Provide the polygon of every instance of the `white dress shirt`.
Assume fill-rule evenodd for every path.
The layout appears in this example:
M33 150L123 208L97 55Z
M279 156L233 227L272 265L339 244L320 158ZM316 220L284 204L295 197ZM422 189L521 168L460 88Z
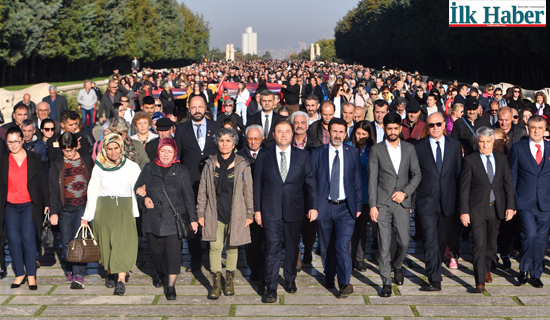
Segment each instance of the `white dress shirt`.
M258 154L261 149L261 148L256 151L252 151L254 150L249 149L250 154L255 160Z
M536 161L536 155L538 148L537 150L536 144L540 145L540 149L544 160L544 140L542 140L538 143L536 143L530 139L529 140L529 147L533 157Z
M489 156L493 170L493 174L496 175L495 159L493 155L493 153L492 152ZM486 171L487 174L487 156L480 153L481 158L485 169Z
M407 115L406 111L403 111L403 114L401 114L397 113L400 115L402 120L405 120Z
M391 160L395 170L396 174L399 174L399 169L401 161L401 147L400 140L398 140L399 144L397 148L392 147L388 141L389 140L385 140L386 146Z
M195 125L199 125L199 123L192 121L193 129L194 134L197 139L197 141L201 150L204 150L205 145L206 135L207 132L206 127L207 123L206 122L206 118L203 118L202 122L200 124L201 124L200 128L196 128L198 127ZM197 138L197 129L199 129L200 129L201 135L200 139Z
M338 149L334 148L329 142L329 182L332 175L332 170L334 159L336 155L335 151L338 150L339 162L340 169L339 184L339 195L338 199L331 199L329 194L329 199L332 200L342 200L346 199L346 197L344 187L344 157L343 146L340 146Z
M286 150L282 151L279 147L280 146L276 146L276 154L279 171L280 173L281 169L281 152L284 152L285 154L287 166L287 174L288 174L290 166L291 152L291 146L288 146Z
M433 153L434 159L436 162L437 164L437 154L436 156L437 146L436 141L439 141L442 155L442 162L444 159L444 155L445 141L445 137L443 136L438 140L436 140L431 137L429 139L430 145Z
M374 121L375 126L377 139L377 143L379 143L383 141L384 139L384 135L385 133L383 128L379 127L379 125L375 122Z
M543 115L544 113L544 108L545 108L544 104L541 104L535 103L536 108L537 112L536 110L536 115Z
M266 115L264 111L262 110L260 114L261 114L261 125L265 133L266 129L265 127L264 127L266 119L266 116L269 116L269 118L267 132L270 132L270 127L273 121L273 116L274 112L272 111L268 114ZM267 139L267 137L264 138Z

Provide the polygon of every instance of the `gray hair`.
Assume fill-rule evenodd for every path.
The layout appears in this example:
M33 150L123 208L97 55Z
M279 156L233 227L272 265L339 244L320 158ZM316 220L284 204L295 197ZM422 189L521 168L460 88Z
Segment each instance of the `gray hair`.
M126 121L123 117L115 117L111 119L109 126L109 130L112 132L120 133L124 132L128 132L130 128Z
M341 107L342 109L347 106L351 106L349 105L353 106L354 110L355 110L356 107L354 103L347 101L348 102L344 102Z
M234 106L234 103L233 98L232 100L231 98L226 100L222 103L225 105L225 104L229 104L233 106Z
M224 135L229 135L232 139L234 143L234 144L236 147L239 141L239 138L236 131L233 129L231 128L227 128L223 127L225 128L220 128L216 133L214 137L214 142L217 146L219 143L219 139Z
M29 119L24 119L26 120L23 120L21 124L21 128L26 127L30 125L34 126L33 127L33 130L37 129L36 128L35 122L33 120Z
M262 138L265 138L263 128L259 125L254 124L249 126L248 126L245 131L245 136L247 136L249 131L252 129L256 129L259 130Z
M51 85L51 87L50 85L48 91L53 91L57 92L58 90L58 89L55 85Z
M486 137L492 137L494 140L494 131L492 128L485 126L482 127L476 130L476 134L478 138L483 136Z
M407 105L407 99L403 97L397 97L395 100L395 104L396 106L399 105Z
M294 119L299 116L301 116L305 117L306 121L307 121L307 125L310 126L311 124L311 120L307 113L306 113L302 111L296 111L291 115L290 119L290 123L291 121L294 125Z

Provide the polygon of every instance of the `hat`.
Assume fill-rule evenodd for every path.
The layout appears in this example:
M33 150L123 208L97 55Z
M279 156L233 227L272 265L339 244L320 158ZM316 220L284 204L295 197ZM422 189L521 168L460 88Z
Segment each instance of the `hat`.
M466 110L474 110L478 109L479 105L479 101L474 97L469 96L469 97L466 98L465 109Z
M408 102L406 106L406 112L409 113L416 113L420 111L420 105L416 100L412 100Z
M164 117L157 120L156 124L157 128L157 131L167 131L171 129L173 125L173 121L168 118Z

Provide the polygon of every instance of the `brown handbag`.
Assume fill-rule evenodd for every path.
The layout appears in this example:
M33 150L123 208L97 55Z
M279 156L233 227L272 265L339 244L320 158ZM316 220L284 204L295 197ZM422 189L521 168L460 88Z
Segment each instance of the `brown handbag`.
M69 243L67 253L67 261L75 263L83 263L98 262L100 259L100 249L99 245L94 236L90 228L82 226L78 230L74 239ZM82 234L82 239L78 239L80 231ZM89 230L90 239L88 239L88 232Z

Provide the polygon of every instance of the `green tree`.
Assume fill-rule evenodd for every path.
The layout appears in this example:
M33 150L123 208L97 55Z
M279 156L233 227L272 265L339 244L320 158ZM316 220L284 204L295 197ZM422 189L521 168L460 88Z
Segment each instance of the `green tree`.
M320 50L320 59L323 60L331 62L335 62L337 59L335 47L335 40L333 39L322 39L318 41L317 40L316 44L319 44Z
M209 34L210 28L208 22L204 20L203 16L193 12L186 7L184 3L181 3L179 11L184 20L183 31L181 35L181 39L183 46L183 57L193 61L200 60L208 54Z
M217 61L224 61L225 59L225 52L222 52L219 48L215 47L212 49L211 49L208 55L208 59L211 59Z
M266 61L273 60L271 53L268 51L266 51L261 57L261 59L266 60Z

